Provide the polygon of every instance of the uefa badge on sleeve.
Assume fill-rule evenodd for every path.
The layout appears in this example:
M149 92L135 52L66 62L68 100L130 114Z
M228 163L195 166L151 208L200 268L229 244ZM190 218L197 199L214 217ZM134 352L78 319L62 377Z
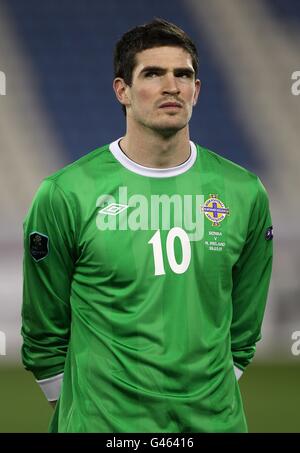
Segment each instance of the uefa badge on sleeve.
M46 258L49 252L49 240L48 236L38 232L32 232L30 235L30 253L33 259L37 262L38 262Z

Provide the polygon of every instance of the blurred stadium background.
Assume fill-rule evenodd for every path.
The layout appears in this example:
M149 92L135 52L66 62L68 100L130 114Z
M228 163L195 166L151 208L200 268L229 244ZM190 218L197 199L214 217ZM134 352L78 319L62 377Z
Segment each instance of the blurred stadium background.
M129 28L157 17L163 17L183 27L195 41L199 49L202 92L191 123L191 139L258 173L270 194L275 234L275 257L273 277L261 341L254 361L240 381L250 432L300 432L300 355L292 355L292 333L300 330L300 212L298 205L300 170L300 97L292 94L292 74L300 69L300 2L296 0L157 0L146 1L54 0L48 3L35 0L0 0L0 144L0 200L1 220L0 243L0 329L5 335L7 343L0 348L0 432L46 432L51 410L31 375L23 370L20 361L20 316L22 289L22 222L36 189L44 177L93 149L116 139L124 133L124 118L112 90L112 55L115 42Z

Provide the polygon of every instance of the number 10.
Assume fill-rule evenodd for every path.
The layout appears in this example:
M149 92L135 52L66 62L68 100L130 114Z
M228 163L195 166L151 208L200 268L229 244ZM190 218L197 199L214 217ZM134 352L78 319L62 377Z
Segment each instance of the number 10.
M167 236L166 247L167 254L169 265L173 272L177 274L181 274L185 272L189 266L191 258L191 249L190 242L189 238L187 234L183 229L178 227L173 227L169 232ZM148 243L153 246L154 261L155 269L155 275L165 275L165 271L163 259L161 237L160 230L157 230ZM181 243L182 253L182 260L180 264L176 261L174 249L174 242L176 237L178 237Z

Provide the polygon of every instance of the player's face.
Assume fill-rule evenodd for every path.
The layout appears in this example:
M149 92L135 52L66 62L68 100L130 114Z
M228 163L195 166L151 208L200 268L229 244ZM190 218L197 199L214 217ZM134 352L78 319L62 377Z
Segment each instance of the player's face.
M131 120L149 128L158 131L163 134L173 133L186 127L191 117L193 107L196 103L200 89L200 81L195 79L195 75L190 54L180 47L164 46L150 49L139 52L136 56L136 65L133 72L132 81L132 85L126 88L126 92L128 100L127 109L127 114Z

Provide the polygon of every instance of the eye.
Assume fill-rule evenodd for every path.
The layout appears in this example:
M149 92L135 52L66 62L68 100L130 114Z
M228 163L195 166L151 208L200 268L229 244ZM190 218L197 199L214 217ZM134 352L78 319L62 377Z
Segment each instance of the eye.
M153 78L157 76L159 76L159 75L158 71L149 71L145 73L145 77L148 78Z
M176 77L179 77L185 79L190 79L194 76L193 75L191 72L187 71L183 71L176 73Z

